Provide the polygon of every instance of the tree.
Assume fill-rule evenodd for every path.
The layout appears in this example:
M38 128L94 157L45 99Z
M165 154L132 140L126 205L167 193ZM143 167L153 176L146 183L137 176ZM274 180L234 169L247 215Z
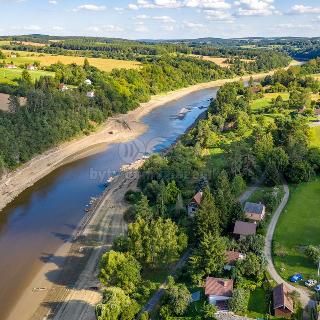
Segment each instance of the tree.
M141 200L135 205L135 209L136 217L139 218L146 220L151 220L153 216L153 213L151 207L150 208L148 199L145 195L141 195Z
M122 288L126 293L130 293L134 291L137 284L141 281L141 277L140 273L141 267L138 261L131 255L127 253L121 253L113 251L109 251L103 255L101 259L99 264L100 268L99 279L102 284L109 286L116 286Z
M240 261L237 261L236 266L236 270L239 275L251 278L250 277L257 279L260 275L262 275L265 269L265 262L263 258L251 252L249 252L244 260Z
M90 70L90 66L89 62L87 58L85 58L84 61L84 65L83 66L84 70L89 71Z
M128 243L129 251L142 263L151 267L159 267L173 262L178 258L181 253L187 246L187 236L179 230L178 226L172 221L168 219L159 218L155 220L147 221L139 217L136 221L128 226Z
M237 197L238 196L239 196L245 191L246 187L246 183L242 176L240 175L236 175L232 181L232 185L231 186L233 195Z
M19 111L20 107L20 102L18 97L14 95L10 95L9 100L9 110L11 113L15 113Z
M253 235L249 236L244 240L240 243L240 244L242 251L247 252L251 251L257 254L258 255L262 255L264 250L264 248L265 240L263 236L258 234L259 235Z
M229 309L235 313L243 313L247 311L248 307L249 300L250 296L250 292L249 291L242 288L237 288L239 289L235 289L233 293L233 297L229 300Z
M206 320L215 320L216 318L216 314L218 310L218 308L214 305L207 303L205 303L203 307L203 318Z
M27 70L23 70L21 76L22 80L23 80L27 83L31 84L32 83L32 79L30 74Z
M311 258L314 263L314 264L318 266L320 261L320 246L316 247L311 245L306 248L306 254Z
M226 253L227 247L227 240L211 233L207 233L209 234L204 235L202 240L192 256L189 259L190 270L192 279L194 283L200 284L205 276L222 273L221 272L226 263L227 259Z
M219 213L218 209L215 204L214 199L208 187L204 190L201 204L199 209L195 215L195 232L199 240L203 239L205 235L212 233L216 234L216 235L220 234L220 222Z
M188 289L185 284L177 284L175 283L173 278L171 276L168 281L168 287L166 291L166 299L169 306L173 313L178 316L182 316L186 311L191 301L191 295Z
M111 287L104 291L102 303L98 304L96 308L96 312L97 320L130 320L134 319L140 308L137 302L126 295L124 291L119 288Z

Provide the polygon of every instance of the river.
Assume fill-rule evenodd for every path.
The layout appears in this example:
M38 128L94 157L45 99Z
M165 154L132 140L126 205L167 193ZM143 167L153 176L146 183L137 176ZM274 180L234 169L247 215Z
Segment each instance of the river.
M104 184L110 176L119 171L122 165L129 163L140 158L145 154L159 152L173 144L179 136L185 132L208 106L210 98L215 97L217 88L200 90L175 101L170 102L152 111L141 120L150 127L145 133L131 142L116 144L99 148L95 154L68 164L56 170L25 191L0 213L0 320L5 320L8 314L21 294L44 263L42 257L55 252L71 235L84 214L84 210L92 196L98 196L104 191ZM175 118L184 107L191 109L183 117Z

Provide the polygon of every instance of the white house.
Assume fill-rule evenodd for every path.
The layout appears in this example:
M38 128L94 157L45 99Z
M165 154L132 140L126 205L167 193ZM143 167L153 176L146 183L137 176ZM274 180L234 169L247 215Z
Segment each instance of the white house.
M92 85L92 81L89 79L87 79L83 82L87 85Z
M34 65L28 65L27 68L27 70L33 71L37 69L36 68Z
M233 296L234 282L232 279L223 279L219 278L207 277L205 287L205 294L208 298L209 304L211 304L215 305L221 310L227 310L228 308L227 303L229 299Z
M10 69L17 69L17 66L16 66L12 64L7 64L5 67L5 68Z

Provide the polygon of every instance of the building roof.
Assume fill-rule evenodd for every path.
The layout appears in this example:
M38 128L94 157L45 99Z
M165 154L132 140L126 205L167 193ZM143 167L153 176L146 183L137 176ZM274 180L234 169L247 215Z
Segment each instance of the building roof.
M203 194L204 193L200 191L193 197L193 201L199 205L200 205L202 200Z
M227 263L228 265L232 265L236 263L237 260L239 260L243 259L244 255L239 252L233 251L227 251Z
M282 308L286 308L292 312L294 312L294 306L293 301L289 294L289 290L284 284L280 284L273 289L273 301L274 309Z
M248 235L255 235L257 226L255 223L250 223L241 221L237 221L235 224L234 229L234 234L243 235L247 236Z
M244 209L245 212L259 214L259 215L263 214L265 207L263 204L259 203L246 202Z
M207 277L205 287L205 294L208 295L231 297L233 295L233 291L234 281L231 279L223 279L219 278Z

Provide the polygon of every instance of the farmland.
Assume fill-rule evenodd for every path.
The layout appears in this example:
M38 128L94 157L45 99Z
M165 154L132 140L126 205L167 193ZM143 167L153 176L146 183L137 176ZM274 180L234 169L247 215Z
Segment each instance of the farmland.
M40 65L44 67L60 62L64 64L70 64L74 63L78 65L83 65L85 57L81 57L58 55L54 55L34 53L30 52L16 51L10 51L2 50L8 57L6 60L7 64L12 62L17 65L26 64L31 64L35 61L40 62ZM119 69L121 68L126 69L136 69L140 67L140 63L135 61L129 61L112 59L96 58L88 58L90 65L94 66L102 71L109 72L116 68ZM19 57L11 57L11 53L17 53Z
M23 71L23 69L9 69L1 68L0 71L0 84L16 85L17 84L17 80L21 78L21 75ZM37 71L28 71L31 76L32 81L34 81L42 76L54 76L54 73L40 70L35 70Z

